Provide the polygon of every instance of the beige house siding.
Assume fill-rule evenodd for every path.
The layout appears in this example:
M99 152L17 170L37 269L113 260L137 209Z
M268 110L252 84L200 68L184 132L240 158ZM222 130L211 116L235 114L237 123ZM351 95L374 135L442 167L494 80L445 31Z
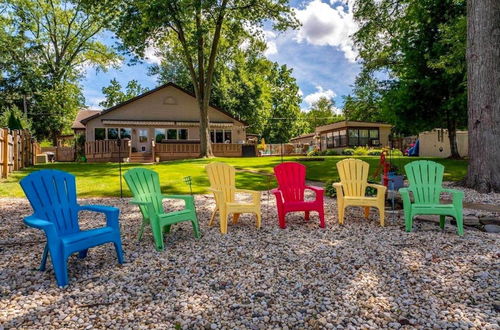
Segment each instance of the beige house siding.
M192 140L199 141L199 112L196 100L194 97L175 87L170 85L130 102L90 120L86 124L86 141L95 141L95 135L94 133L96 128L132 128L132 147L138 149L138 136L140 128L148 130L148 142L153 141L155 137L154 133L156 128L184 128L188 130L188 140ZM218 129L231 130L232 134L232 143L244 143L246 139L245 127L244 124L216 109L209 107L209 119L211 129ZM109 120L118 121L140 121L145 123L139 124L121 123L104 123ZM160 121L164 123L153 124L155 121Z
M446 158L451 156L451 152L448 134L448 131L445 129L436 129L420 133L418 137L419 141L419 156L426 157L439 157ZM457 131L457 143L458 149L460 156L464 157L468 156L468 131Z

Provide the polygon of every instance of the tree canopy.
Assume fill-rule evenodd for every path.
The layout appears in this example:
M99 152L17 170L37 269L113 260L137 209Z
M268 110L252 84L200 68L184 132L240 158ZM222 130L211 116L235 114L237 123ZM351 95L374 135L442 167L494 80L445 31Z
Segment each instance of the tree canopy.
M148 91L148 89L143 87L139 84L137 80L133 80L129 81L123 92L122 87L120 83L115 79L110 80L110 85L102 88L102 92L106 99L98 104L105 108L109 108L144 93Z

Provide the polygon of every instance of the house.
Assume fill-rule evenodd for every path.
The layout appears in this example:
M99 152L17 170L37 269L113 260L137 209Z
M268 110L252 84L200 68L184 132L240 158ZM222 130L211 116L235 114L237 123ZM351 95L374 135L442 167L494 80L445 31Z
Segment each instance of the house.
M199 155L200 136L199 125L200 116L197 100L193 94L173 83L167 83L131 99L105 110L86 116L91 113L79 113L73 126L76 130L81 129L80 124L84 127L86 140L86 156L89 161L115 161L125 153L124 157L133 160L147 161L194 158ZM241 156L243 147L246 140L246 123L220 108L213 106L209 106L209 126L214 155L219 156ZM118 143L118 139L126 141Z
M326 150L333 149L339 151L345 148L351 148L359 146L378 147L389 146L389 136L391 132L392 125L383 123L366 122L356 121L342 121L317 127L316 126L315 133L316 138L319 138L319 146L320 150Z
M303 134L294 138L290 139L290 143L302 145L306 145L312 146L316 145L317 142L316 133L310 133L308 134Z
M81 109L77 114L77 115L71 127L74 132L75 135L85 134L85 125L81 122L84 120L97 114L101 112L101 110Z
M434 129L429 131L423 132L418 134L419 144L419 156L426 157L439 157L446 158L451 156L451 149L447 129ZM462 157L468 157L468 131L456 131L456 138L459 155Z

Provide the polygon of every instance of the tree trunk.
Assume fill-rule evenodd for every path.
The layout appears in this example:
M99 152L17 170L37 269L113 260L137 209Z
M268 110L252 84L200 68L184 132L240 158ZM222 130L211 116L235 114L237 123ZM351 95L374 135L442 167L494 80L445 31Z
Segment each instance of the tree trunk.
M450 158L455 159L459 159L461 158L459 152L458 153L458 148L456 136L456 124L453 120L449 120L447 125L449 141L450 143L450 151L451 153Z
M499 71L500 65L500 2L496 0L467 0L467 35L468 115L469 151L470 158L466 185L481 192L500 192L500 75Z
M208 105L204 101L199 102L200 112L200 158L209 158L213 157L213 154L211 145L209 125L208 110Z

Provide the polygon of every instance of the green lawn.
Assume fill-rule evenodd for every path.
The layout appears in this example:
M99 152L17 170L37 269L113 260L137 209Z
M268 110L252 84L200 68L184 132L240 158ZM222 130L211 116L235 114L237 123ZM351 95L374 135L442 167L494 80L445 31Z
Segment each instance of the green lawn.
M192 176L194 193L206 193L209 183L203 167L208 163L214 161L219 161L228 163L240 170L237 174L237 185L241 188L264 190L275 186L275 182L272 176L264 174L272 174L272 168L281 162L281 157L260 157L256 158L230 158L200 159L165 162L153 165L123 164L124 171L137 166L141 166L158 171L163 191L170 193L189 193L189 188L183 183L183 177ZM102 196L119 196L120 191L118 163L55 163L39 165L12 174L8 179L0 181L0 197L23 197L24 195L18 183L21 179L32 171L47 168L52 168L66 171L76 175L78 192L80 197ZM303 162L307 167L307 179L321 181L338 178L335 164L346 156L327 156L324 161L311 161ZM467 170L467 161L462 160L432 159L446 166L444 180L455 181L463 179ZM376 170L379 160L378 156L367 156L359 158L370 163L370 168L372 173ZM399 157L393 159L393 163L401 168L407 163L417 158ZM124 181L124 196L131 196ZM284 161L293 161L301 157L285 157Z

